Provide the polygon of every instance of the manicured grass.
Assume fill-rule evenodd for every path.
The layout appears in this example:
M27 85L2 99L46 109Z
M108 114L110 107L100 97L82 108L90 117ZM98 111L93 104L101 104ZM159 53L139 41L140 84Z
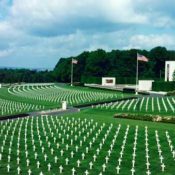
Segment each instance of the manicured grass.
M64 85L60 86L54 85L27 85L27 84L23 86L13 86L8 88L4 88L6 87L0 89L0 116L5 115L9 115L40 110L58 108L62 107L61 106L62 101L67 101L68 105L70 106L75 105L88 104L96 102L108 101L129 96L118 92L99 90L83 87L72 87Z
M95 89L84 87L72 87L64 85L65 86L59 86L55 85L49 86L29 86L25 85L27 86L16 86L9 88L8 92L16 96L23 97L27 99L32 99L36 101L43 101L48 102L53 105L54 104L60 104L63 100L67 101L69 105L76 105L81 104L90 103L98 101L102 101L120 98L124 96L122 93Z
M0 129L0 141L2 160L0 160L0 171L3 175L10 174L17 174L17 167L19 166L21 170L20 174L28 174L29 169L35 174L60 174L59 169L60 165L64 166L62 174L67 175L72 174L72 168L75 168L77 174L84 174L87 169L89 174L96 175L101 174L110 175L117 174L116 168L119 163L118 161L121 156L121 151L123 154L120 169L120 174L122 175L131 174L133 155L134 150L133 149L135 140L136 140L135 161L134 170L135 168L135 173L141 175L147 173L146 164L146 139L146 128L147 126L148 136L148 143L150 170L151 174L155 175L168 174L174 174L175 170L175 159L170 149L170 145L175 146L175 127L171 124L164 124L149 122L117 119L113 118L115 111L103 111L92 109L81 110L81 113L70 114L62 117L50 116L46 116L32 117L23 119L1 122ZM159 148L164 159L162 164L160 160L157 143L161 145ZM162 171L161 164L166 165L164 173ZM7 165L10 164L10 172L7 174ZM77 167L77 159L81 162L80 167ZM20 152L18 157L17 151L18 142ZM55 164L55 156L58 156L58 162ZM37 169L37 161L40 161L40 167ZM51 164L51 170L48 172L48 164ZM17 157L21 158L20 159L19 165L17 165ZM103 170L102 164L105 164L106 168L104 172ZM83 152L86 155L82 161L82 156ZM44 155L48 156L46 162L44 159ZM89 163L92 161L93 165L91 169ZM69 162L66 166L66 159L69 158ZM71 159L71 152L75 153ZM30 162L27 167L27 158ZM65 153L61 156L61 150ZM9 162L8 161L9 154L11 158ZM97 156L95 162L93 156ZM110 158L109 159L107 164L106 157ZM11 155L9 152L9 148L11 148ZM37 153L37 157L35 160L35 153ZM66 145L70 145L67 150ZM76 152L76 146L78 146L78 150ZM96 150L100 150L98 155ZM28 155L26 157L26 151L28 151ZM158 143L156 137L160 140ZM172 141L168 143L168 139ZM124 146L123 151L122 150L122 145ZM52 155L52 147L54 151ZM109 150L111 150L110 156L109 154ZM42 153L42 146L44 150Z

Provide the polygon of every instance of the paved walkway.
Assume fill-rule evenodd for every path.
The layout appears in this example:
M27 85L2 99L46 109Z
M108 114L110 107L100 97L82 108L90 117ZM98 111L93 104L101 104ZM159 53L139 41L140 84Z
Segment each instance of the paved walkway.
M70 108L66 110L57 109L56 111L56 109L54 110L41 111L28 113L22 114L13 115L5 116L0 117L0 121L7 120L15 119L20 118L30 117L34 116L47 115L54 115L61 116L67 114L76 113L80 111L80 109L76 108Z
M33 116L44 115L58 115L58 116L66 114L75 113L80 111L80 109L76 108L68 108L67 110L57 109L44 111L34 112L29 113L29 116Z

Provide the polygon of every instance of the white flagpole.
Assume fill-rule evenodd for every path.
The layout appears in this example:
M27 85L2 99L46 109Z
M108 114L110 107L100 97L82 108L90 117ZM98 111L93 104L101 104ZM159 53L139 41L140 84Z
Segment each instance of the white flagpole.
M73 86L73 59L72 57L71 64L71 86Z
M135 92L137 92L134 94L138 95L138 52L137 55L137 60L136 73L136 88Z

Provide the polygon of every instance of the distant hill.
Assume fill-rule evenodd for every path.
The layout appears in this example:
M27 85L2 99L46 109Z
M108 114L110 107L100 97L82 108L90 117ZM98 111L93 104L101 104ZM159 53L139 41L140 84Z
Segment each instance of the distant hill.
M54 69L50 68L32 68L18 67L10 67L4 66L0 66L0 69L9 69L13 70L18 69L18 70L23 69L31 70L42 71L47 71L45 70L51 71Z

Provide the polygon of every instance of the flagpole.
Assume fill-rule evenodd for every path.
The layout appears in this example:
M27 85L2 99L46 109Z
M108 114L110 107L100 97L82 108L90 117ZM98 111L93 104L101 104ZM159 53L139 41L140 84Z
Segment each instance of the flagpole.
M71 86L73 86L73 59L72 57L71 64Z
M137 55L137 60L136 73L136 85L135 94L138 95L138 52Z

